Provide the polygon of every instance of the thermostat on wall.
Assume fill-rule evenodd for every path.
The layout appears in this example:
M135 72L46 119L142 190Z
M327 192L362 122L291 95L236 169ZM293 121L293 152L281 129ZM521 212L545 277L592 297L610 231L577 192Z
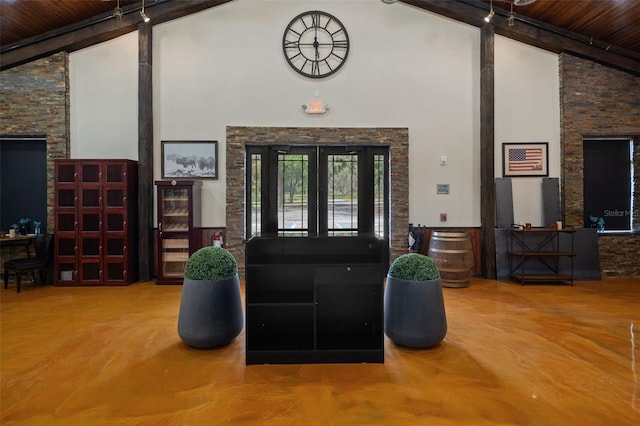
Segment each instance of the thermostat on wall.
M437 194L446 194L448 195L450 193L449 184L437 184Z

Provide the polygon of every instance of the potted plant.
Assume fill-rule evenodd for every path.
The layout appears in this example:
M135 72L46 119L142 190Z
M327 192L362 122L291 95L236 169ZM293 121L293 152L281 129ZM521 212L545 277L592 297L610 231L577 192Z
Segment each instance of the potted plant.
M425 348L432 347L440 343L445 336L447 331L446 316L440 274L436 265L432 259L424 255L416 253L409 253L400 256L394 260L388 272L384 297L384 323L385 333L390 340L399 345L416 348Z
M207 246L196 251L189 258L185 267L183 284L178 321L178 334L183 341L190 346L198 348L209 348L221 346L228 344L240 334L244 324L239 280L236 261L232 254L225 249L219 247Z

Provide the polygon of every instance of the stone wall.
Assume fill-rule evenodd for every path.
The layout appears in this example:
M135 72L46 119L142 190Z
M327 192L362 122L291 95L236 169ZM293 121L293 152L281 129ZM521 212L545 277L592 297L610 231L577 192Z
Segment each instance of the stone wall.
M351 145L355 144L366 145L385 145L390 147L391 175L391 227L390 231L391 241L391 259L407 252L407 237L409 204L408 155L408 128L344 128L262 127L227 127L226 155L227 191L226 200L226 247L237 258L240 274L244 273L244 210L245 144L300 144L315 145L330 144Z
M0 72L0 135L13 137L44 136L47 142L47 229L54 230L54 205L53 178L54 174L53 159L58 158L66 158L69 151L70 118L69 113L69 77L68 54L63 52Z
M630 137L634 139L634 180L633 233L626 233L599 235L598 240L602 277L640 277L640 175L640 77L623 72L583 59L566 54L560 54L560 88L562 163L563 165L562 188L565 223L578 225L583 223L583 137Z

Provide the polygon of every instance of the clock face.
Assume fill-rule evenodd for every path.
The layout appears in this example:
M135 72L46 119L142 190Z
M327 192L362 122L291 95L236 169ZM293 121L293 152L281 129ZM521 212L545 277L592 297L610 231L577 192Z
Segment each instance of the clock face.
M322 78L333 74L339 70L346 60L349 50L349 39L346 29L338 19L327 13L319 11L310 11L302 13L291 20L287 26L283 36L283 48L286 59L290 66L301 75L312 78Z

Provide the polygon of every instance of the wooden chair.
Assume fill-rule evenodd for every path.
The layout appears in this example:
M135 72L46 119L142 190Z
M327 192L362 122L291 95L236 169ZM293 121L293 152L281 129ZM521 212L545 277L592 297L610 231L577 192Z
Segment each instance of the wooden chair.
M48 268L52 259L53 238L53 234L40 234L36 236L35 245L35 256L31 257L17 258L9 260L4 263L4 289L8 288L8 282L9 274L15 274L18 294L21 290L21 276L25 273L31 273L33 278L33 282L36 282L35 272L39 270L41 282L45 283Z

